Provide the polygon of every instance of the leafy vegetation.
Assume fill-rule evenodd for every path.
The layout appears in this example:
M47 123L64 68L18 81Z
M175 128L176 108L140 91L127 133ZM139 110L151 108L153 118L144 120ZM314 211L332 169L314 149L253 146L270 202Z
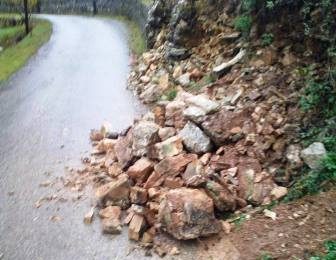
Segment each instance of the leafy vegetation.
M308 194L315 194L326 187L328 183L336 184L336 153L329 153L323 161L323 169L316 171L306 171L300 179L293 185L285 199L285 201L291 201L302 197Z
M235 29L241 32L246 36L247 36L250 31L252 24L252 20L251 16L247 15L241 15L243 16L238 16L234 21L234 25Z
M5 48L15 44L21 40L25 35L24 28L23 26L13 26L15 27L1 28L0 29L0 46L5 47Z
M259 260L273 260L274 258L269 254L271 253L265 252L264 251L258 259Z
M6 49L0 53L0 83L6 80L16 71L23 66L30 57L37 51L40 46L48 40L51 34L52 29L51 25L48 21L40 20L34 20L32 24L33 24L33 29L30 34L26 36L18 43Z
M326 251L327 251L325 255L322 255L310 257L310 260L335 260L336 258L336 240L329 240L324 243L324 244Z
M274 40L274 35L271 33L264 33L261 37L261 41L263 46L268 46L272 44Z

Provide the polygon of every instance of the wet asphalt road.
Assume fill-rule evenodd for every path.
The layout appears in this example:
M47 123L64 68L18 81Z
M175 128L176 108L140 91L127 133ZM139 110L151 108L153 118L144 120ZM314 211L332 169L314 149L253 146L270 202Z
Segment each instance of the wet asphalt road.
M83 216L89 211L92 201L88 198L78 201L58 202L54 201L44 204L38 209L34 208L34 203L43 196L62 193L54 188L39 187L39 184L65 174L64 166L78 166L80 157L90 150L88 137L90 129L99 127L104 120L111 122L115 130L122 130L132 122L134 118L145 111L130 92L126 91L129 57L125 27L118 22L106 19L74 16L46 16L53 24L53 34L49 42L29 61L27 65L0 88L0 259L21 260L119 259L147 259L142 251L135 250L128 254L130 246L126 234L115 237L102 236L98 219L90 226L83 225ZM59 216L62 220L54 222L49 221L51 216ZM63 195L68 199L75 195L70 194Z

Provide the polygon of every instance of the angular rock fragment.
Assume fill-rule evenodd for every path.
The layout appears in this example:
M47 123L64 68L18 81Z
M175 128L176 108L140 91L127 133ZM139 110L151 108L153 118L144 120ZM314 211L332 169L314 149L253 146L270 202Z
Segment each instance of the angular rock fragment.
M243 129L244 127L249 128L253 128L253 126L249 119L251 111L249 109L239 112L233 112L223 109L220 110L220 111L214 114L207 116L202 124L202 127L204 131L211 139L216 145L220 146L230 141L234 143L236 134L230 131L235 128L238 129L238 128Z
M225 62L218 66L213 69L214 74L220 76L229 71L230 68L234 65L241 61L244 57L246 53L247 52L243 49L241 49L237 55L234 58L227 62Z
M159 141L158 133L159 129L159 126L152 122L142 121L140 122L134 126L133 131L133 144L132 146L134 155L139 157L143 156L147 154L147 150L149 146Z
M223 212L226 211L233 211L235 210L237 206L235 197L229 189L218 183L213 181L207 181L205 187L206 192L213 200L215 206L218 210Z
M170 190L166 195L160 205L159 216L159 221L162 226L162 228L177 239L182 240L194 239L200 237L208 236L219 232L221 228L220 224L216 219L214 215L214 208L212 200L201 190L184 188Z
M133 161L134 160L134 156L132 150L132 140L133 136L131 130L129 130L126 136L119 136L117 141L114 147L115 153L115 154L122 169L126 169Z
M165 128L160 128L159 133L158 133L161 140L164 141L171 137L173 137L176 133L176 132L175 128L171 127L163 127Z
M186 99L186 102L188 105L197 107L204 111L205 114L209 114L214 112L218 110L220 105L216 102L211 100L205 96L203 95L196 95L198 96L193 96Z
M196 160L190 163L189 163L185 171L182 175L183 180L184 180L186 185L192 187L197 187L205 183L206 181L205 175L204 172L204 167L201 162L200 160Z
M117 180L113 181L110 182L104 185L99 187L96 191L96 196L99 201L101 204L105 204L107 201L113 205L119 206L123 208L127 208L129 204L129 200L130 186L127 174L123 174L119 176Z
M90 208L92 209L86 214L85 214L84 218L83 222L84 220L84 223L88 225L92 223L94 214L94 208Z
M131 186L130 194L130 198L132 203L137 204L145 204L147 202L148 196L147 190L143 188L136 186L132 187Z
M190 122L188 122L180 132L179 135L182 139L185 146L186 146L187 150L193 153L200 154L209 152L212 148L212 145L209 137L203 133L201 129L194 124Z
M320 169L321 167L321 160L326 157L327 152L323 144L324 143L316 142L314 143L313 143L305 149L301 151L301 157L308 166L312 169Z
M146 158L142 158L137 161L136 161L134 165L130 167L129 168L127 172L128 176L133 179L137 181L137 183L141 183L145 181L148 177L151 172L153 171L154 167L153 163L149 160Z
M179 136L173 136L162 142L155 144L150 153L149 154L151 158L155 158L161 160L167 157L169 157L174 156L179 154L183 151L183 147L182 140Z
M102 219L102 227L103 233L108 234L120 234L122 229L120 217L121 215L121 211L120 207L114 206L110 206L100 210L99 215Z
M146 222L144 216L136 214L135 213L129 225L128 233L129 239L137 241L139 241L146 226Z
M154 168L157 173L161 175L174 177L181 173L185 168L187 164L197 158L197 156L192 154L180 154L180 155L172 157L168 157L164 159L157 164L156 164Z

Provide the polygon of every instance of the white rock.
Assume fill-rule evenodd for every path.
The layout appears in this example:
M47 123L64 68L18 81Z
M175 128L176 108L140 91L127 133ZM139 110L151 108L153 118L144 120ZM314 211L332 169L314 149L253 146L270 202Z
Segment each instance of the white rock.
M206 115L205 111L198 107L194 106L191 106L189 107L183 111L183 115L187 118L193 121L194 122L199 123L201 118L205 116Z
M198 154L205 153L211 150L212 146L211 142L209 137L202 132L202 130L193 123L192 122L188 122L180 132L179 135L182 139L184 144L189 151L193 152Z
M186 99L186 103L190 106L195 106L201 109L207 114L214 112L218 110L220 105L216 102L209 99L206 96L202 95L196 95L198 96L193 96L189 98Z
M143 156L147 153L147 149L150 145L155 143L158 139L158 136L159 126L153 122L141 121L133 127L133 147L132 145L134 155L139 157Z
M277 216L276 213L267 209L266 208L263 212L265 216L271 218L272 220L276 220Z
M326 156L327 152L323 144L324 143L316 142L314 143L313 143L305 149L301 151L301 157L308 166L312 169L317 169L321 168L321 160Z
M278 187L273 188L272 192L271 190L271 194L272 198L273 198L277 200L282 198L287 195L288 191L289 190L285 187L278 186Z
M190 83L190 73L186 73L178 77L178 83L182 85L184 87L188 86Z

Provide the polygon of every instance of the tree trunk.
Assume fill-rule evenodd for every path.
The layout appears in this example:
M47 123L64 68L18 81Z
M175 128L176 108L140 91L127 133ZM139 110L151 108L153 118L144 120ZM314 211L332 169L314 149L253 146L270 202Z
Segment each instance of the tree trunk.
M24 16L25 30L27 36L29 32L29 21L28 6L28 0L23 0L24 2Z

